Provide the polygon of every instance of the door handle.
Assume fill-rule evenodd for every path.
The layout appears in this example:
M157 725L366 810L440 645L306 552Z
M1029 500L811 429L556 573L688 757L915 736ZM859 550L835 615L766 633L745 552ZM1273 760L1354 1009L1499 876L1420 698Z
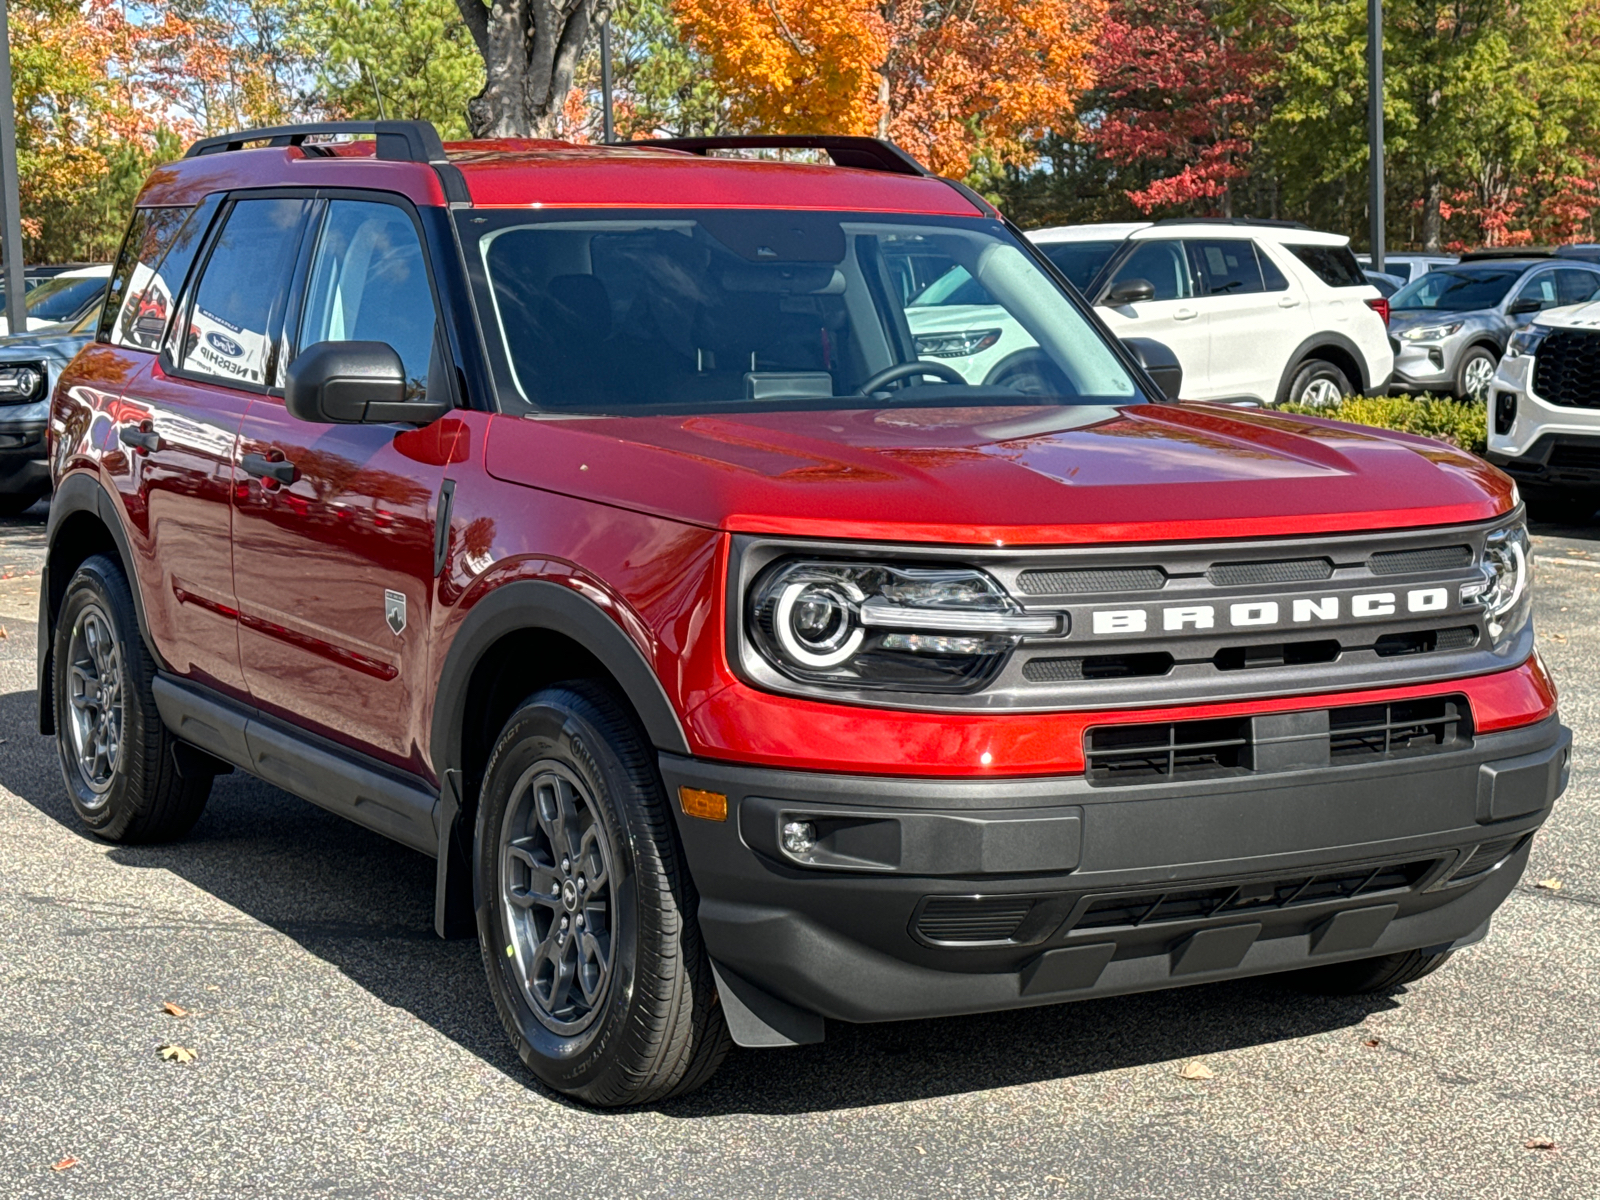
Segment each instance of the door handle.
M241 466L247 474L283 485L292 484L296 477L296 469L293 463L282 459L274 461L256 453L246 453L241 460Z
M1192 319L1198 316L1198 311L1190 308L1184 308L1175 311L1173 315L1175 320L1183 321Z
M119 439L122 444L132 447L143 453L148 453L161 450L161 439L153 429L142 427L137 428L126 426L119 431Z
M1287 309L1298 306L1300 302L1299 298L1291 296L1283 296L1278 301L1278 307Z

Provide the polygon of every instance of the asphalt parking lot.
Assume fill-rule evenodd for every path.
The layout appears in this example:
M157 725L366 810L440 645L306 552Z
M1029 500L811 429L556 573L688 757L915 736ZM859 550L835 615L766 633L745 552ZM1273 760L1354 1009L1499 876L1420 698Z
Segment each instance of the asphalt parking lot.
M1518 1197L1600 1197L1600 565L1600 527L1538 531L1540 650L1562 684L1564 717L1577 734L1573 781L1487 941L1401 994L1346 1000L1307 997L1272 982L1214 986L993 1016L878 1027L831 1026L824 1045L786 1051L736 1051L706 1089L654 1110L595 1114L543 1091L511 1053L492 1011L475 945L432 935L432 862L240 774L221 779L193 836L178 846L124 848L101 843L77 830L50 742L33 732L36 595L44 510L0 524L0 1194L7 1197L540 1196L571 1200L635 1197ZM193 1049L194 1062L162 1061L163 1042ZM1213 1077L1184 1080L1179 1068L1198 1060Z

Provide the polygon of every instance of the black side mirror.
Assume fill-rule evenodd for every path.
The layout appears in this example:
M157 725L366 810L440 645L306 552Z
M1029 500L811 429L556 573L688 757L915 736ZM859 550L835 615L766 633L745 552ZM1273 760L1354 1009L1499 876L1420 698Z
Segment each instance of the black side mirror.
M313 423L374 424L397 423L426 424L450 411L447 403L406 400L407 383L404 366L398 353L386 343L374 341L323 341L305 348L288 367L285 386L285 406L292 417Z
M1542 311L1544 306L1541 300L1534 298L1522 298L1513 301L1507 308L1508 315L1523 315Z
M1159 388L1165 398L1175 400L1179 398L1183 375L1181 365L1173 352L1163 343L1149 338L1124 338L1122 343Z
M1155 290L1151 281L1140 278L1131 278L1122 280L1113 285L1107 293L1103 303L1114 307L1154 300Z

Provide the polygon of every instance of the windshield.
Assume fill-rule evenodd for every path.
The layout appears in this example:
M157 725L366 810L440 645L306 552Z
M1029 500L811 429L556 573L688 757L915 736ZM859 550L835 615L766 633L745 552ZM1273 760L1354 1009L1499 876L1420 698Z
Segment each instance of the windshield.
M1000 225L991 221L773 210L652 213L636 216L559 214L554 220L477 210L461 214L462 234L475 242L485 300L504 350L503 383L539 411L600 413L703 412L762 409L1015 404L1025 395L1034 403L1128 404L1144 398L1105 338Z
M1396 292L1391 299L1391 310L1432 310L1442 312L1460 312L1491 308L1497 306L1524 270L1519 267L1452 267L1429 272Z
M87 277L56 276L26 290L26 308L30 320L62 321L71 317L94 298L105 292L107 276Z
M1085 292L1122 241L1075 241L1074 242L1036 243L1045 256L1081 291Z

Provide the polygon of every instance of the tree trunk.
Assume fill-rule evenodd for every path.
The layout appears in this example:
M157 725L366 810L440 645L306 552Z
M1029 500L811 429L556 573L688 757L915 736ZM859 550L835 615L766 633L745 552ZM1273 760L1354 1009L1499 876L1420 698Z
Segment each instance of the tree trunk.
M553 137L588 33L610 12L611 0L574 0L570 5L544 0L457 0L457 5L485 62L486 83L482 91L468 103L468 123L474 137Z
M1422 227L1423 250L1432 254L1442 250L1442 215L1441 210L1443 187L1439 172L1431 166L1424 168Z

